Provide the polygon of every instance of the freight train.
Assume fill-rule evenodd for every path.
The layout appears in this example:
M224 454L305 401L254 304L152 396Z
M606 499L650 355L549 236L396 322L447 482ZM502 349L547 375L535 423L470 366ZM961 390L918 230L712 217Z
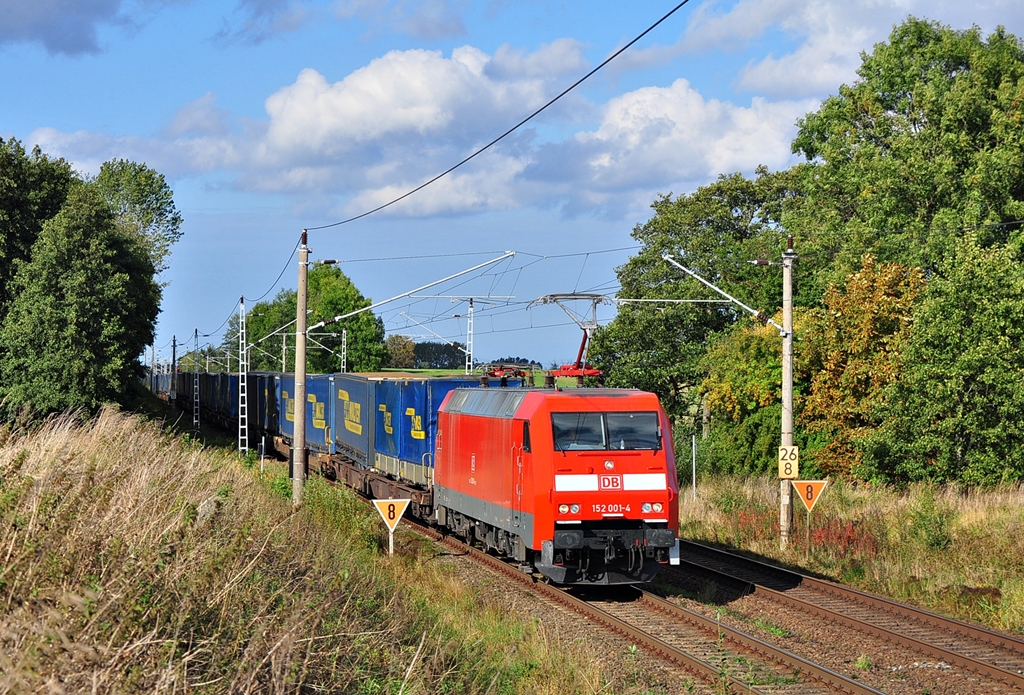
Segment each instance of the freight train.
M308 375L305 408L309 469L376 499L409 498L412 515L482 546L560 584L629 584L650 582L662 564L678 562L678 486L669 419L654 394L628 389L589 389L525 388L521 381L504 379L492 388L486 378L429 378L414 373ZM249 373L245 383L249 442L265 441L284 455L290 449L294 432L294 374ZM179 406L190 411L198 401L202 420L238 428L239 376L223 373L165 375L155 388L172 393Z

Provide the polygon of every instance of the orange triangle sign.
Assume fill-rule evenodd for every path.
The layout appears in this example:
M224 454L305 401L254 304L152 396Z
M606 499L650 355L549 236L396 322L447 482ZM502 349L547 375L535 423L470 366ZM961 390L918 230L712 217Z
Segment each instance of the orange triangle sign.
M373 503L387 526L392 532L396 528L407 507L410 503L410 499L374 499Z
M823 490L827 486L828 480L794 480L792 483L794 490L803 502L808 512L812 511Z

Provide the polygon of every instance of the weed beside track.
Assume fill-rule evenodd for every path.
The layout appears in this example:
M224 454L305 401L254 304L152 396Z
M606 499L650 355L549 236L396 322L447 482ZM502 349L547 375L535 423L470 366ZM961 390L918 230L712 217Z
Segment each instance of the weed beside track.
M291 489L281 466L266 474L226 452L173 436L155 424L109 409L86 421L71 415L51 419L32 431L0 431L0 692L330 692L589 693L609 682L585 644L563 644L536 622L507 615L498 607L482 601L439 563L422 560L430 552L381 557L386 540L379 520L349 492L312 479L306 488L305 504L296 511L282 491Z

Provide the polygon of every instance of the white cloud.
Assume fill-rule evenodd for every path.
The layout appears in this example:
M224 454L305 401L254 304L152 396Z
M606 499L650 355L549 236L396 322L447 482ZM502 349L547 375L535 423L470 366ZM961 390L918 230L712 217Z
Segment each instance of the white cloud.
M742 52L766 36L780 36L784 47L753 59L737 77L733 86L744 92L781 98L789 98L834 93L840 84L855 81L861 51L870 51L874 44L885 40L893 27L911 15L940 21L962 30L976 24L988 33L1001 24L1019 36L1024 35L1024 4L1017 0L993 0L966 3L959 0L743 0L732 3L709 0L691 10L686 28L674 43L627 51L612 67L619 72L651 65L665 64L682 55Z
M480 165L448 175L401 203L400 214L414 217L488 210L503 210L524 207L524 201L516 195L518 187L516 178L527 165L527 160L494 154L485 165ZM388 203L421 184L422 180L406 181L399 179L400 182L362 191L347 203L343 211L346 216L355 215Z
M588 205L626 206L636 199L650 201L652 191L690 190L722 173L750 172L761 163L775 169L787 166L794 160L789 145L795 133L795 120L814 107L815 101L772 102L755 97L747 107L716 100L705 100L686 80L680 79L667 88L645 87L615 98L606 105L599 129L578 134L565 142L540 148L535 164L524 172L527 178L565 197L572 209L581 209Z
M540 77L504 80L491 78L484 72L490 58L476 48L464 47L454 50L448 59L438 51L392 51L332 85L317 70L303 69L295 83L278 91L266 100L266 109L270 118L266 138L258 147L257 157L263 165L282 165L297 159L329 161L344 157L349 163L364 164L386 150L433 147L445 153L465 151L513 120L510 114L524 113L543 104L550 91Z
M230 114L226 111L218 108L216 104L216 97L211 91L202 97L183 106L164 130L164 135L172 138L176 138L187 135L200 136L224 136L230 131L229 122Z
M541 46L537 51L529 53L522 49L517 49L505 44L498 48L493 57L487 64L487 73L494 77L504 79L522 77L538 77L547 79L571 75L581 75L590 67L583 51L583 45L577 40L565 38Z
M961 30L975 24L990 32L998 24L1008 24L1018 32L1024 30L1024 6L1017 0L993 0L977 3L964 3L957 0L868 0L861 2L838 0L742 0L727 13L719 15L701 14L690 26L687 36L688 46L695 47L709 41L720 45L757 38L771 29L777 29L801 42L794 50L778 57L773 54L751 62L741 73L736 84L741 90L773 96L800 96L836 92L839 84L854 82L862 51L870 52L874 44L885 41L894 26L911 15L928 19L936 19Z
M505 47L492 56L470 46L455 49L449 57L427 50L392 51L334 83L313 69L304 69L294 82L266 98L267 120L232 122L211 93L183 106L158 138L115 138L105 135L40 130L33 134L49 153L66 156L94 171L103 160L119 156L143 160L171 177L225 172L238 189L288 194L299 204L323 206L324 195L333 198L330 209L348 216L381 205L411 189L460 160L548 100L564 86L564 76L584 61L577 43L562 40L528 53ZM601 209L613 215L650 201L655 191L688 190L724 172L750 171L759 164L783 168L793 159L789 149L797 118L815 106L814 102L752 100L747 107L704 97L682 78L667 87L644 87L617 97L601 107L583 104L600 119L595 127L565 137L543 138L535 129L519 131L466 166L392 208L391 214L415 216L558 205L570 213ZM574 113L545 113L548 122L564 130Z

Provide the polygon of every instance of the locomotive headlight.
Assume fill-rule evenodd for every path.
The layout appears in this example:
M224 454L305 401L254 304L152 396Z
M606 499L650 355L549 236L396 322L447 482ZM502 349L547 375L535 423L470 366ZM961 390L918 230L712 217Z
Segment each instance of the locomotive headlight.
M614 461L612 460L606 460L604 463L604 467L608 470L613 470L614 468Z
M572 504L570 508L571 513L576 514L580 512L580 505L578 504Z
M569 505L565 504L560 504L558 508L559 513L564 514L568 513L570 509Z
M654 503L653 506L653 510L656 512L661 512L663 511L663 507L662 503L658 502L660 503Z
M651 512L652 511L652 507L651 503L643 503L642 506L642 512L647 513Z

